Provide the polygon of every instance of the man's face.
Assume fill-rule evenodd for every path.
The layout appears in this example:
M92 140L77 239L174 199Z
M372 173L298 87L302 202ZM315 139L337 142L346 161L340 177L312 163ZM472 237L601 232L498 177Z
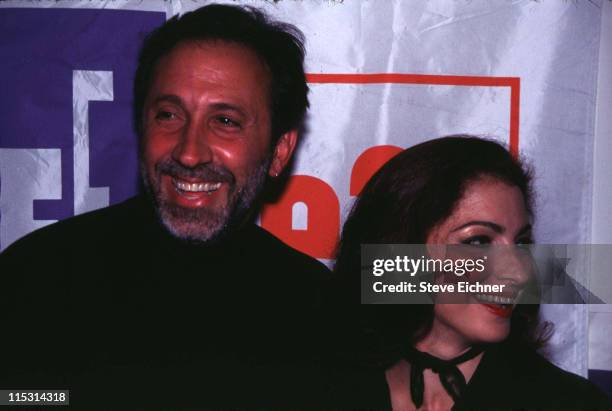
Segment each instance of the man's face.
M198 241L208 241L216 238L227 226L240 222L252 207L268 173L278 174L287 162L278 160L279 150L271 150L271 119L269 95L270 76L267 69L250 49L237 44L221 41L185 42L178 45L158 62L145 103L143 116L144 128L141 165L145 185L152 194L162 222L171 233L180 238ZM278 145L284 144L285 134Z

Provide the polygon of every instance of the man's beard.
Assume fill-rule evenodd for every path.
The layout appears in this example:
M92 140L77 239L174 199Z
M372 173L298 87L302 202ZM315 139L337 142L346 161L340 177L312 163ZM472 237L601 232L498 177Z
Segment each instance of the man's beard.
M267 156L256 168L241 187L237 186L235 176L226 167L209 164L204 164L189 168L170 158L164 160L155 164L155 176L150 175L143 161L141 161L141 173L145 189L153 201L157 215L163 225L173 236L186 241L201 243L214 243L225 237L233 229L241 225L255 208L259 196L263 190L268 170L271 163L271 156ZM213 210L208 207L192 208L183 207L170 202L161 189L161 178L163 174L178 177L228 183L228 197L226 206L220 210Z

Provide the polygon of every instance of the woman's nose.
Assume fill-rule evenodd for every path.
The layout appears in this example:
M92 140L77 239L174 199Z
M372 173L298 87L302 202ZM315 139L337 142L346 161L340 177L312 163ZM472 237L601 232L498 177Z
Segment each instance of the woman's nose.
M493 271L497 280L504 282L509 282L517 286L522 286L530 280L533 274L534 263L529 249L513 245L496 245L494 252L494 262L495 266Z

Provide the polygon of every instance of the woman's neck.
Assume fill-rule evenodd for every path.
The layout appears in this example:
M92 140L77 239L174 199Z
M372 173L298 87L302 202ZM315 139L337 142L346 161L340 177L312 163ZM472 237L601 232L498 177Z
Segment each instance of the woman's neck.
M415 344L415 348L420 351L425 352L444 360L448 360L457 357L471 348L472 344L445 325L434 319L430 332L422 339Z
M469 350L472 346L468 341L460 338L449 328L434 324L430 332L414 346L417 350L428 353L443 360L449 360L457 357ZM385 374L391 399L393 411L412 411L417 409L410 395L411 389L410 374L411 364L406 360L401 360L392 367L386 370ZM421 409L436 410L450 410L453 405L453 400L441 383L439 374L426 368L423 372L424 381L423 404ZM464 377L466 382L470 381L482 357L482 353L456 366Z

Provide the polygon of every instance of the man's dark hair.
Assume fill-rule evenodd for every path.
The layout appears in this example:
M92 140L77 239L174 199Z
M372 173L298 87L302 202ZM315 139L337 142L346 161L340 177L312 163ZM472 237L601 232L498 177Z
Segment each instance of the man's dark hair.
M308 90L303 65L305 52L303 34L293 25L274 21L256 8L213 4L170 19L166 23L149 34L145 40L140 52L134 85L134 101L133 120L137 134L142 138L144 103L148 93L158 61L180 43L187 41L227 41L244 46L252 50L269 70L271 83L270 90L272 129L272 141L274 142L284 133L290 130L299 128L309 104L307 97Z
M529 171L501 145L496 142L468 135L455 135L428 141L404 150L389 161L369 180L356 200L344 225L335 268L339 288L338 293L346 307L353 307L346 321L362 331L360 340L365 346L355 343L355 349L362 361L388 366L399 360L407 344L414 344L428 333L433 320L433 305L388 305L359 307L361 262L361 244L424 244L431 230L451 215L470 183L482 178L492 178L518 188L522 193L528 213L532 213L531 175ZM520 304L513 312L509 341L536 346L544 342L547 330L536 327L539 305Z

